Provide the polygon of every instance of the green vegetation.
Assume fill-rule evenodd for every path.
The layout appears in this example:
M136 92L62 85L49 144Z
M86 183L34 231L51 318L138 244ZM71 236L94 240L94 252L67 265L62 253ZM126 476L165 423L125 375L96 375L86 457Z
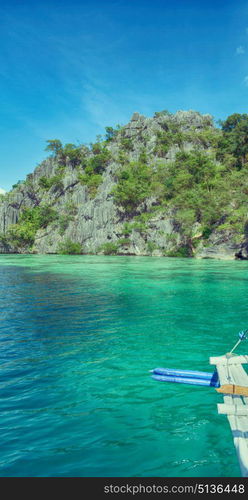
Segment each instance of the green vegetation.
M122 234L125 236L129 236L131 234L132 230L132 224L129 222L125 222L123 227Z
M9 246L9 244L8 239L6 234L0 233L0 244L7 249Z
M137 160L141 163L146 164L148 163L148 156L146 152L146 149L143 147L139 155L139 159Z
M172 144L172 134L170 134L160 131L162 132L157 132L156 144L154 150L154 154L155 154L159 157L165 157L169 150Z
M118 183L113 189L112 193L114 197L115 202L124 208L126 212L132 214L139 205L143 201L152 194L151 188L150 184L152 176L152 169L147 165L140 162L134 162L129 165L121 169L119 173L117 174L118 178Z
M56 156L62 151L62 144L60 140L56 139L52 140L47 140L47 145L45 149L45 151L52 152L53 155Z
M125 235L129 235L132 231L136 231L140 233L140 234L144 234L147 232L148 228L148 227L145 223L141 221L135 220L135 217L133 218L134 222L126 222L124 225L123 234Z
M211 234L212 232L212 228L208 226L204 226L206 227L203 227L202 232L201 234L202 238L207 240Z
M23 224L30 223L38 230L38 229L47 227L51 222L55 221L58 217L58 212L50 206L46 205L40 205L33 208L25 208L21 213L19 220L19 224Z
M51 177L41 176L38 182L39 187L40 187L45 190L49 190L52 186L53 187L55 191L62 191L64 187L62 179L63 179L63 174L59 174Z
M106 147L104 143L97 142L91 145L91 150L92 154L86 159L83 166L83 170L78 169L78 178L79 182L83 185L87 185L91 198L95 198L98 188L102 182L102 175L106 168L111 158L111 153Z
M129 246L131 244L131 240L128 238L120 238L118 241L118 245L121 246Z
M155 244L156 243L152 241L148 241L147 244L147 252L148 250L149 254L151 254L159 247Z
M131 244L131 240L128 238L120 238L120 239L114 242L107 242L101 245L100 246L97 251L99 252L103 252L105 256L106 255L115 255L119 252L120 248L121 247L125 247L130 245Z
M117 135L121 128L120 125L117 125L115 130L113 127L105 127L106 134L105 135L105 140L108 142L112 141Z
M120 165L125 165L129 164L129 158L127 153L121 150L119 150L117 160Z
M133 221L124 223L123 234L128 236L133 230L137 230L144 234L148 231L147 221L133 217L135 213L145 211L145 201L150 197L155 198L158 210L173 213L176 226L184 239L185 244L179 248L175 240L175 250L170 252L170 255L188 256L193 254L200 238L207 240L215 229L220 232L227 231L233 234L233 241L241 241L240 234L245 236L248 208L248 115L231 115L222 125L222 130L212 128L208 118L205 128L200 130L192 129L182 133L177 123L170 123L167 118L167 114L162 113L155 116L164 117L163 127L164 131L158 132L154 152L161 159L152 165L148 163L145 153L138 162L122 162L117 174L118 182L112 191L115 202L123 209L127 217L132 217ZM175 160L169 163L163 160L172 144L177 144L182 150L175 155ZM183 151L185 141L193 143L193 149L188 152ZM198 235L193 234L196 222L199 228ZM147 212L142 212L138 217L144 216Z
M59 244L58 247L57 252L58 254L67 255L75 255L82 254L82 245L81 247L80 243L74 242L68 238L69 239L67 239Z
M70 222L73 221L78 209L74 202L58 203L58 212L51 206L65 192L63 178L67 171L75 168L73 182L87 186L90 197L95 197L107 168L111 161L111 178L116 182L109 196L114 200L121 221L126 221L123 225L122 238L114 242L108 241L98 249L106 255L116 254L121 251L121 247L130 245L129 236L136 231L141 235L146 243L147 252L151 254L159 247L150 239L149 230L156 228L156 219L152 220L158 211L160 218L170 217L175 233L168 236L162 229L158 231L163 246L163 237L170 250L166 255L171 256L193 256L199 242L206 246L214 235L238 243L248 240L248 114L233 114L220 124L219 128L213 128L211 117L199 115L195 125L182 114L180 120L172 116L167 110L155 114L155 118L149 138L149 123L145 134L139 127L133 137L128 137L128 127L105 127L105 137L98 136L95 143L88 145L68 143L64 145L59 139L48 140L46 149L50 154L53 176L41 176L38 181L35 175L28 175L26 181L18 181L13 187L14 191L0 197L1 203L7 203L14 208L18 208L19 199L15 190L23 192L27 189L29 200L33 200L33 208L25 208L19 212L19 222L8 228L7 234L0 237L3 244L25 249L32 246L37 230L45 228L53 222L60 235L64 234ZM61 245L60 252L73 253L73 245L80 245L67 239ZM168 151L173 160L168 161ZM72 189L70 185L67 194Z
M98 248L98 252L103 252L105 256L106 255L115 255L117 252L119 247L118 243L111 242L107 242L103 244Z
M122 137L120 143L121 143L121 147L124 151L129 152L133 150L133 143L131 138L128 138Z
M248 115L235 113L229 116L225 121L221 122L223 134L220 138L218 146L218 152L217 156L220 160L225 162L226 155L228 154L232 155L235 159L235 164L236 168L240 169L247 163L248 159Z
M104 144L98 143L96 143L92 145L92 150L93 156L90 157L87 162L87 166L91 167L93 170L95 174L102 174L104 171L111 158L111 154L109 150L106 148Z
M182 127L183 123L180 124L176 122L169 120L170 114L163 112L157 116L164 116L164 121L160 123L163 130L161 131L157 131L156 142L153 153L162 158L166 156L170 148L174 145L178 146L183 152L186 142L193 144L195 150L199 149L216 148L218 144L221 133L220 130L213 128L210 120L206 117L206 122L204 128L198 129L192 127L188 130L183 130Z
M83 164L86 156L88 152L88 148L84 145L77 146L71 143L68 143L63 146L60 140L56 139L52 140L47 140L47 145L45 150L51 152L54 159L56 159L61 166L65 166L68 159L71 166L75 167Z
M58 214L56 210L51 207L47 205L41 205L33 208L25 208L21 213L18 223L13 225L9 226L8 230L6 234L6 242L10 245L17 247L29 247L33 245L36 233L39 229L43 229L47 227L50 223L58 219Z
M0 203L4 202L7 198L6 194L1 194L0 192Z
M81 174L82 173L78 173L78 179L82 185L87 185L91 198L94 198L97 192L98 187L99 187L102 182L102 175L93 173L93 168L92 170L90 166L85 169L85 173Z
M176 250L172 251L165 252L165 256L170 257L180 257L182 258L191 257L192 255L189 248L186 246L179 246Z
M133 217L132 222L125 222L123 226L122 234L126 236L131 235L132 231L136 231L143 235L147 233L149 229L148 222L153 216L154 218L155 210L151 211L153 212L144 212L138 215ZM156 207L156 210L161 209L161 207Z
M155 118L169 116L173 115L167 110L163 110L159 112L155 112L154 115Z
M21 187L19 186L25 183L25 181L23 180L18 180L17 183L16 183L12 185L12 189L17 189L15 188Z
M85 151L80 147L75 146L74 144L68 143L63 148L61 156L61 160L60 160L62 164L65 164L67 159L69 159L70 164L74 167L75 167L81 164L84 160L85 155Z

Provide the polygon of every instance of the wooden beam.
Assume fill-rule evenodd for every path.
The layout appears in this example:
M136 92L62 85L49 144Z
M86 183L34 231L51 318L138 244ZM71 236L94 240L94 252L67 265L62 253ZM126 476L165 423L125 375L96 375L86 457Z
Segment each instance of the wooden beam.
M218 409L219 413L225 413L230 425L237 454L239 460L242 477L248 477L248 411L248 376L245 370L243 369L242 364L248 362L248 356L230 356L227 355L216 358L210 358L210 363L215 364L218 374L221 387L217 391L223 394L224 404L219 404Z
M236 385L234 384L225 384L218 388L216 388L216 391L220 393L237 395L244 396L248 396L248 387Z
M248 416L248 408L246 405L238 406L240 405L228 404L218 404L218 413L220 414L233 415L244 416Z
M226 355L218 357L210 357L210 365L216 365L220 364L225 365L230 365L247 364L248 362L248 355L240 355L242 356L231 355L229 358L228 353Z

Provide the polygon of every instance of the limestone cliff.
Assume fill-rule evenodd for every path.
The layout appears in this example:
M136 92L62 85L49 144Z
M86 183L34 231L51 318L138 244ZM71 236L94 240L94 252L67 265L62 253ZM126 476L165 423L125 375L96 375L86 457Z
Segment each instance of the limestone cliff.
M12 191L1 197L0 206L0 252L35 253L56 253L70 242L79 244L82 253L107 253L137 255L169 256L178 255L202 258L247 258L247 246L245 232L237 236L230 225L225 227L225 209L207 233L199 215L192 219L191 231L184 229L184 219L177 218L178 204L170 202L170 197L164 189L166 182L165 173L160 181L157 172L180 161L180 154L186 155L192 152L202 152L218 164L215 157L214 144L220 133L214 126L211 116L192 111L179 111L174 115L164 112L158 113L152 118L147 118L135 112L128 124L115 130L109 129L107 138L88 148L84 146L76 149L60 149L45 160L22 182L16 185ZM125 173L125 164L134 169L142 163L147 169L147 183L151 182L153 187L143 195L137 188L131 201L122 200L120 190L117 197L115 189L122 182L126 190L129 173ZM48 218L39 218L41 214L49 214ZM134 189L130 179L130 190ZM30 236L22 235L25 230ZM174 189L174 200L177 195ZM146 183L143 176L142 182Z

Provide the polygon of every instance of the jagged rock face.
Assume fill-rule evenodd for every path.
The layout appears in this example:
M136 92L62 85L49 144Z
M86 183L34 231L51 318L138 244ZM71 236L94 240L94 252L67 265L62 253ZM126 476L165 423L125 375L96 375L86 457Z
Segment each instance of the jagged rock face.
M242 258L243 252L239 256L240 251L240 247L241 246L230 243L219 243L221 244L212 245L206 248L198 249L197 253L195 254L196 258L211 259L229 260L233 260L234 258L238 258L242 259L243 257Z
M111 158L103 175L102 181L94 197L91 196L88 186L80 183L77 169L67 160L61 187L53 186L45 191L40 188L40 179L44 177L49 179L56 175L59 167L57 160L51 157L42 162L33 172L27 176L27 181L8 194L0 204L0 233L4 234L12 224L16 224L23 209L28 207L32 208L46 203L50 205L60 213L67 214L67 204L73 205L74 209L73 215L63 230L55 223L48 224L46 228L37 231L34 243L31 251L37 253L56 253L60 243L66 239L80 243L85 253L97 253L102 245L109 242L114 243L123 237L124 224L130 221L127 215L116 204L111 193L117 181L116 174L119 168L117 157L122 139L132 139L132 150L127 153L130 161L137 161L140 154L144 149L144 145L151 162L154 157L153 151L156 143L157 133L163 131L169 123L176 123L182 130L187 131L193 127L198 130L212 126L212 119L210 115L202 115L193 111L179 111L174 115L162 115L158 113L154 118L147 118L135 112L127 125L123 127L121 136L119 135L106 146L111 153ZM120 253L134 255L148 255L161 256L172 249L174 244L183 242L183 237L174 222L172 213L162 214L157 213L148 220L146 233L132 229L129 238L129 243L122 245ZM233 258L240 252L244 259L247 255L247 248L221 240L217 242L213 235L208 248L200 244L194 255L199 258ZM163 160L172 162L180 148L175 144L170 147ZM2 241L0 245L0 252L25 251L29 250L7 248ZM144 210L148 211L155 202L153 198L148 198L144 204ZM191 142L184 142L184 151L190 151L193 147Z

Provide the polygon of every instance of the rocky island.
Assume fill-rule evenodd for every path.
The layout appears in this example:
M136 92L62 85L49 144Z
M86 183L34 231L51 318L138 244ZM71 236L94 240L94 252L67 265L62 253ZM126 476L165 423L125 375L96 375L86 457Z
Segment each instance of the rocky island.
M59 139L48 140L46 149L50 155L23 181L18 181L9 193L0 195L0 253L79 254L117 254L232 259L248 259L248 114L233 114L217 127L210 115L204 115L194 111L179 111L174 114L163 111L155 113L154 117L147 118L135 112L127 126L106 127L105 137L98 136L95 143L88 145L62 144Z

